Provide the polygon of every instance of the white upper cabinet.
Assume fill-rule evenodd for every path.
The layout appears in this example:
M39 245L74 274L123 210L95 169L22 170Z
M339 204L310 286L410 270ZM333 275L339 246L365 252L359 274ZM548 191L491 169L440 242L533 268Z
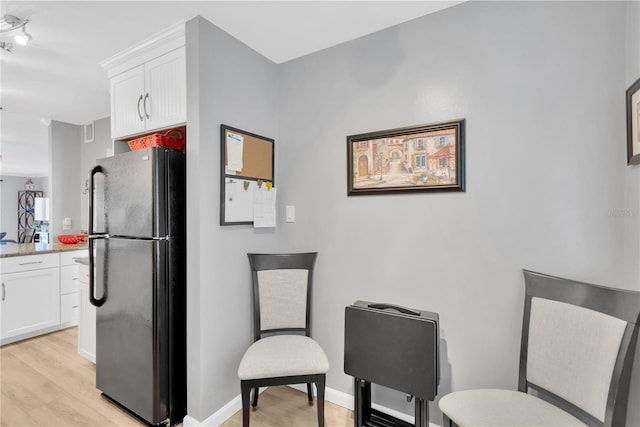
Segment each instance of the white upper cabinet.
M111 137L115 140L156 130L184 124L186 120L186 67L184 21L103 62L102 66L107 70L110 81L111 105Z
M142 109L142 104L145 92L144 75L144 66L140 66L127 72L118 75L111 79L110 85L111 103L111 134L112 138L143 132L146 128L145 118Z
M145 64L145 78L146 90L143 102L143 107L147 124L147 130L158 129L167 127L186 122L186 71L185 48L182 47Z

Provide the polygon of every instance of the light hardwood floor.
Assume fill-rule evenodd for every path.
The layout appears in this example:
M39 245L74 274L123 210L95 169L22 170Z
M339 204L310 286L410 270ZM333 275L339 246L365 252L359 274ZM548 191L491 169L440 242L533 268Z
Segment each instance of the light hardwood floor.
M0 427L62 426L66 427L83 426L105 427L110 426L143 426L138 421L102 397L95 387L95 366L77 354L77 327L64 330L0 347ZM288 387L272 387L260 395L258 407L251 411L251 426L256 427L317 426L316 407L308 404L306 394ZM326 401L325 408L326 427L348 427L353 425L352 411ZM222 427L233 427L242 425L240 411L223 423Z
M71 328L5 346L0 348L0 423L1 427L31 426L142 426L138 421L102 397L95 387L95 365L79 356L77 352L77 328Z
M280 386L269 388L259 396L258 406L250 412L250 427L283 427L287 426L304 427L317 427L317 406L309 404L306 393L294 389L286 386ZM325 402L325 427L352 427L354 423L352 411L330 402ZM221 427L237 427L242 425L242 418L241 411L239 411L223 423Z

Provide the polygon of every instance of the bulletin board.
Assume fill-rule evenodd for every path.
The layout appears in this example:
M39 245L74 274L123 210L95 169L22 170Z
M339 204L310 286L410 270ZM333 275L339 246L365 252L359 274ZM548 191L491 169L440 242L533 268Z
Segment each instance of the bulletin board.
M274 140L222 124L221 129L221 182L220 225L253 224L253 192L260 189L268 183L271 187L274 183Z

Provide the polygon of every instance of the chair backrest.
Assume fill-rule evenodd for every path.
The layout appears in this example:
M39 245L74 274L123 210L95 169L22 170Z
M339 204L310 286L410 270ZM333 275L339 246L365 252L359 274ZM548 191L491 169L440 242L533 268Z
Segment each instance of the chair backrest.
M546 275L524 270L526 290L521 348L519 380L519 390L525 392L534 389L538 396L559 406L589 425L604 426L625 426L630 380L640 321L640 293L604 287Z
M317 253L313 253L281 254L248 254L252 272L253 292L254 340L258 340L264 333L301 333L310 337L310 321L311 291L313 271Z

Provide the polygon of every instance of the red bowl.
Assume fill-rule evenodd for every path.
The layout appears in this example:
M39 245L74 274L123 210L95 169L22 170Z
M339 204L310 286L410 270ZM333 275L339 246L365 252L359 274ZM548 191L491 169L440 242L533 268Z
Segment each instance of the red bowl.
M64 244L76 244L83 240L83 235L58 235L57 237L58 241Z

